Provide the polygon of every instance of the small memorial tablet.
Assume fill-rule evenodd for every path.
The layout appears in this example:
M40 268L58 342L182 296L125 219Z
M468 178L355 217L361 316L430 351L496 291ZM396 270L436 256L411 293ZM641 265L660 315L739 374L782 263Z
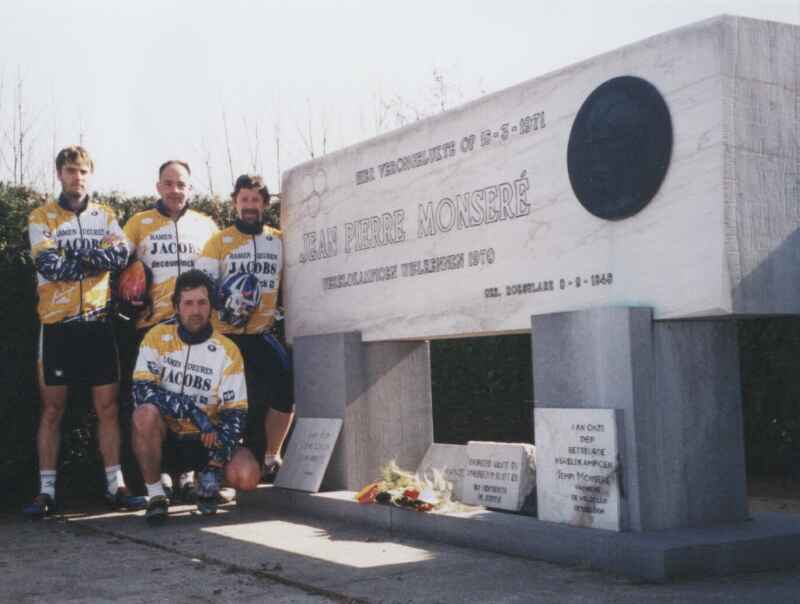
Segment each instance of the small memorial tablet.
M467 445L467 451L463 487L463 503L516 511L521 509L526 497L535 486L534 448L532 444L470 441Z
M318 492L333 451L337 439L342 426L342 419L332 418L298 418L288 444L287 451L284 462L279 471L275 481L275 486L310 492Z
M467 447L463 445L432 443L417 469L417 475L432 481L434 471L441 472L445 479L452 484L452 499L456 501L462 501L462 493Z
M578 526L617 530L622 529L622 513L619 484L619 441L621 411L612 409L545 409L534 409L535 438L537 449L537 494L539 519Z

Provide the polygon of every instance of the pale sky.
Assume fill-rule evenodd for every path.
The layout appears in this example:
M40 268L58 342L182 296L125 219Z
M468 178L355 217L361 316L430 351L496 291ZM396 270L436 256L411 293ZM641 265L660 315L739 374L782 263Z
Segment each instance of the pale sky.
M214 191L226 198L231 188L222 115L226 115L234 174L256 169L264 174L272 190L278 190L275 127L280 130L280 170L309 159L308 121L317 155L322 151L323 130L329 152L395 127L394 108L410 119L441 107L433 71L442 75L448 108L652 35L724 13L800 24L800 0L577 0L554 2L523 0L284 1L70 0L0 0L0 180L10 180L8 135L13 131L12 109L21 75L24 122L30 125L29 173L39 188L51 186L52 150L82 140L96 159L95 190L153 195L158 165L166 159L185 158L192 165L196 190L209 191L208 161Z

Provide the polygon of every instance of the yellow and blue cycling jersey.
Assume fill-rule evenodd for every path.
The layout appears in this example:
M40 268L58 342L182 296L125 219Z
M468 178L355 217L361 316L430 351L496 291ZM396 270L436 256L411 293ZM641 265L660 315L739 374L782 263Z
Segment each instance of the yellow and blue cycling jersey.
M130 251L112 209L91 201L86 196L77 211L73 211L63 198L46 204L32 211L28 222L32 257L37 270L38 315L42 324L51 324L76 320L92 320L105 318L110 298L110 272L124 268Z
M211 218L199 212L186 208L175 221L164 210L163 201L159 201L155 208L138 213L131 217L125 225L124 232L129 241L132 253L148 267L152 274L152 284L149 292L152 303L152 313L144 313L137 319L137 328L142 329L163 321L171 317L174 312L171 300L176 280L180 274L195 267L196 260L209 238L218 231L218 227Z
M248 406L243 361L239 350L231 340L209 327L201 334L190 334L176 321L156 325L147 332L142 342L133 375L134 387L134 402L138 405L151 402L159 407L170 430L181 436L199 435L207 429L214 428L225 446L234 447L240 438Z
M226 334L257 334L268 332L274 323L283 264L283 251L281 231L262 224L252 225L237 220L235 225L225 229L210 238L197 261L196 267L209 275L217 283L224 281L229 275L237 273L251 273L258 278L261 294L261 300L258 308L253 311L245 325L240 327L235 327L221 320L218 311L214 311L212 318L215 328Z

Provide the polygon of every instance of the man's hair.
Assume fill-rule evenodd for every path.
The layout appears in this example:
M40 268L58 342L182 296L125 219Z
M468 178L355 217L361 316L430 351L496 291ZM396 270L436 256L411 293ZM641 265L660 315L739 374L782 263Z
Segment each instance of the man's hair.
M208 295L209 301L213 301L213 296L214 286L210 278L203 272L197 269L193 269L186 272L181 273L176 280L175 287L172 297L172 302L176 310L180 304L181 292L201 287L205 287Z
M158 174L160 179L162 175L164 170L169 166L174 164L182 167L186 170L189 175L191 175L191 170L189 165L186 161L180 160L176 160L172 159L174 160L169 160L163 163L159 168Z
M232 198L235 202L236 197L242 189L256 189L266 204L269 205L270 195L268 189L261 176L248 174L243 174L237 178L232 196Z
M94 162L86 149L78 145L71 145L61 150L58 154L55 161L57 172L60 172L63 167L68 163L87 164L92 172L94 171Z

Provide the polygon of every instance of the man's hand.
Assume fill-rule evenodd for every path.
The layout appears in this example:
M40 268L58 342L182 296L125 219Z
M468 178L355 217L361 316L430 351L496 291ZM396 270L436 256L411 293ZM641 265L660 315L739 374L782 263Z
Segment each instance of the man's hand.
M123 240L118 236L111 233L107 233L101 240L99 245L101 249L108 249L116 245L120 244Z
M135 307L142 307L146 305L147 292L148 288L148 269L141 260L136 260L120 273L117 288L119 298L125 302Z
M219 441L216 430L212 431L204 432L201 435L201 441L205 447L210 449L214 448L218 445Z
M80 259L86 270L93 274L110 270L122 270L127 263L128 257L128 250L123 239L112 234L107 234L100 242L98 248L92 248L80 249L76 251Z

